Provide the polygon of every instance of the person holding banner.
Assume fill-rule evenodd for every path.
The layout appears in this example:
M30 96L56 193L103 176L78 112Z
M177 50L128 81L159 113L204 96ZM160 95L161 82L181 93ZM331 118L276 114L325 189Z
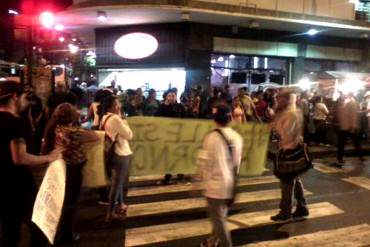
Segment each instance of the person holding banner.
M117 97L112 95L105 98L98 113L101 115L101 129L105 131L107 136L112 140L113 144L111 148L113 148L112 157L109 157L109 164L106 164L112 169L111 176L111 187L109 195L109 206L106 217L106 222L124 220L127 209L127 205L125 203L127 195L132 152L130 147L129 142L133 137L133 133L130 128L127 121L121 117L121 104Z
M213 246L230 247L232 244L230 233L227 228L227 224L226 220L229 206L233 203L235 198L237 177L242 157L242 153L243 139L238 133L228 126L232 119L232 113L230 107L221 103L213 109L213 118L217 127L207 135L203 142L203 146L198 156L198 162L201 171L200 174L203 184L204 191L203 193L207 200L209 214L213 228L211 237L202 243L201 246Z
M61 218L59 224L58 234L56 243L66 243L78 241L80 237L79 235L73 232L73 224L79 196L82 184L82 169L87 160L85 151L87 145L91 145L99 141L98 135L93 131L83 129L79 127L79 114L76 107L68 103L63 103L58 106L53 113L46 127L44 135L43 153L48 153L55 148L62 149L63 151L63 158L66 164L66 182L65 195Z
M27 149L25 141L26 136L24 124L19 116L29 106L29 94L23 93L22 87L17 82L9 81L0 81L0 148L1 152L0 161L0 194L1 200L0 207L1 235L0 246L9 247L17 247L20 240L22 222L25 222L29 227L31 231L31 246L42 246L40 239L41 233L35 225L31 222L32 210L37 191L37 187L28 166L44 165L60 158L60 151L52 150L49 155L38 156L27 153Z

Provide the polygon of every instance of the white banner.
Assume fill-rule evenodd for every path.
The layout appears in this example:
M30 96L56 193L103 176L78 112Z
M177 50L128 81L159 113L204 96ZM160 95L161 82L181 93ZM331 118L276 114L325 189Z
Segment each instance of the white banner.
M66 176L66 165L64 160L57 160L50 164L47 170L39 190L34 206L33 211L32 220L42 231L49 240L51 244L53 244L58 227L61 216L65 194Z

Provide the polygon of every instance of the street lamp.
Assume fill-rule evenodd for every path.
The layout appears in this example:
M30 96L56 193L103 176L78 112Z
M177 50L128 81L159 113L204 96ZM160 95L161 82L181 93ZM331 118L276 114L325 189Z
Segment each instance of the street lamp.
M55 22L55 18L53 14L47 11L42 13L41 13L39 17L40 22L44 27L49 29L49 28L53 27L53 26Z

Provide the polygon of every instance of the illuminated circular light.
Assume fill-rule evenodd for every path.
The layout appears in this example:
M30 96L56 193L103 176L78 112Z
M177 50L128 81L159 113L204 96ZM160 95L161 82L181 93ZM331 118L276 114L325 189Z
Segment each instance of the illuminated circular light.
M320 31L318 31L315 29L311 29L306 33L311 36L317 35L316 34Z
M219 62L223 62L224 60L225 59L221 56L216 60Z
M58 25L55 25L55 29L58 31L63 31L64 29L64 25L60 24L56 24Z
M234 59L235 57L236 56L232 54L230 55L229 56L230 59Z
M53 27L53 26L55 22L55 18L53 14L49 12L44 12L40 14L39 19L41 23L44 27L49 28Z
M124 58L131 59L139 59L147 57L153 54L157 50L158 46L158 42L155 37L149 34L145 33L131 33L121 37L115 42L114 47L115 52L120 56Z
M64 42L65 40L65 38L63 37L59 37L58 39L60 42Z

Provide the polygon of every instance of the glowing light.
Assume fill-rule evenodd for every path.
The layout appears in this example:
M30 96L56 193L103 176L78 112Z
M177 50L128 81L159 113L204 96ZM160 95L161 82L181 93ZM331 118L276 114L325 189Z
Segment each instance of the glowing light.
M217 62L216 59L212 59L211 62L211 64L215 64Z
M253 62L253 67L254 69L258 68L259 58L258 57L254 57Z
M298 80L297 86L303 90L307 90L310 89L311 83L308 79L309 78L302 78L299 82Z
M75 45L71 44L68 45L68 46L71 53L74 54L78 52L79 51L79 47Z
M49 12L44 12L40 14L39 18L40 22L44 27L48 28L52 28L55 22L55 18L53 14Z
M75 42L78 40L76 38L72 38L72 41Z
M65 38L63 37L59 37L58 39L60 42L64 42L65 40Z
M358 0L349 0L349 2L353 4L357 5L361 2Z
M108 17L107 19L107 15L105 11L97 11L97 19L102 22L103 22L107 21Z
M364 82L356 78L347 78L342 84L338 86L338 91L340 91L344 93L345 94L353 93L356 94L359 90L364 88Z
M64 69L65 68L65 64L61 64L60 67Z
M131 33L121 37L115 42L114 47L115 52L120 56L124 58L131 59L139 59L147 57L153 54L157 50L158 46L158 42L155 37L149 34L145 33Z
M216 60L219 62L223 62L224 60L225 59L221 56Z
M235 57L236 56L232 54L230 55L229 56L230 59L234 59Z
M57 24L57 26L56 24L54 28L58 31L63 31L64 29L64 25L60 24Z
M264 69L267 69L268 67L268 59L266 56L264 59Z
M93 51L88 51L86 54L86 55L91 57L96 58L96 53Z
M17 10L13 9L8 9L8 14L13 15L19 15L19 12Z
M307 34L311 36L312 36L316 35L319 31L315 29L309 29L311 30L307 31Z

